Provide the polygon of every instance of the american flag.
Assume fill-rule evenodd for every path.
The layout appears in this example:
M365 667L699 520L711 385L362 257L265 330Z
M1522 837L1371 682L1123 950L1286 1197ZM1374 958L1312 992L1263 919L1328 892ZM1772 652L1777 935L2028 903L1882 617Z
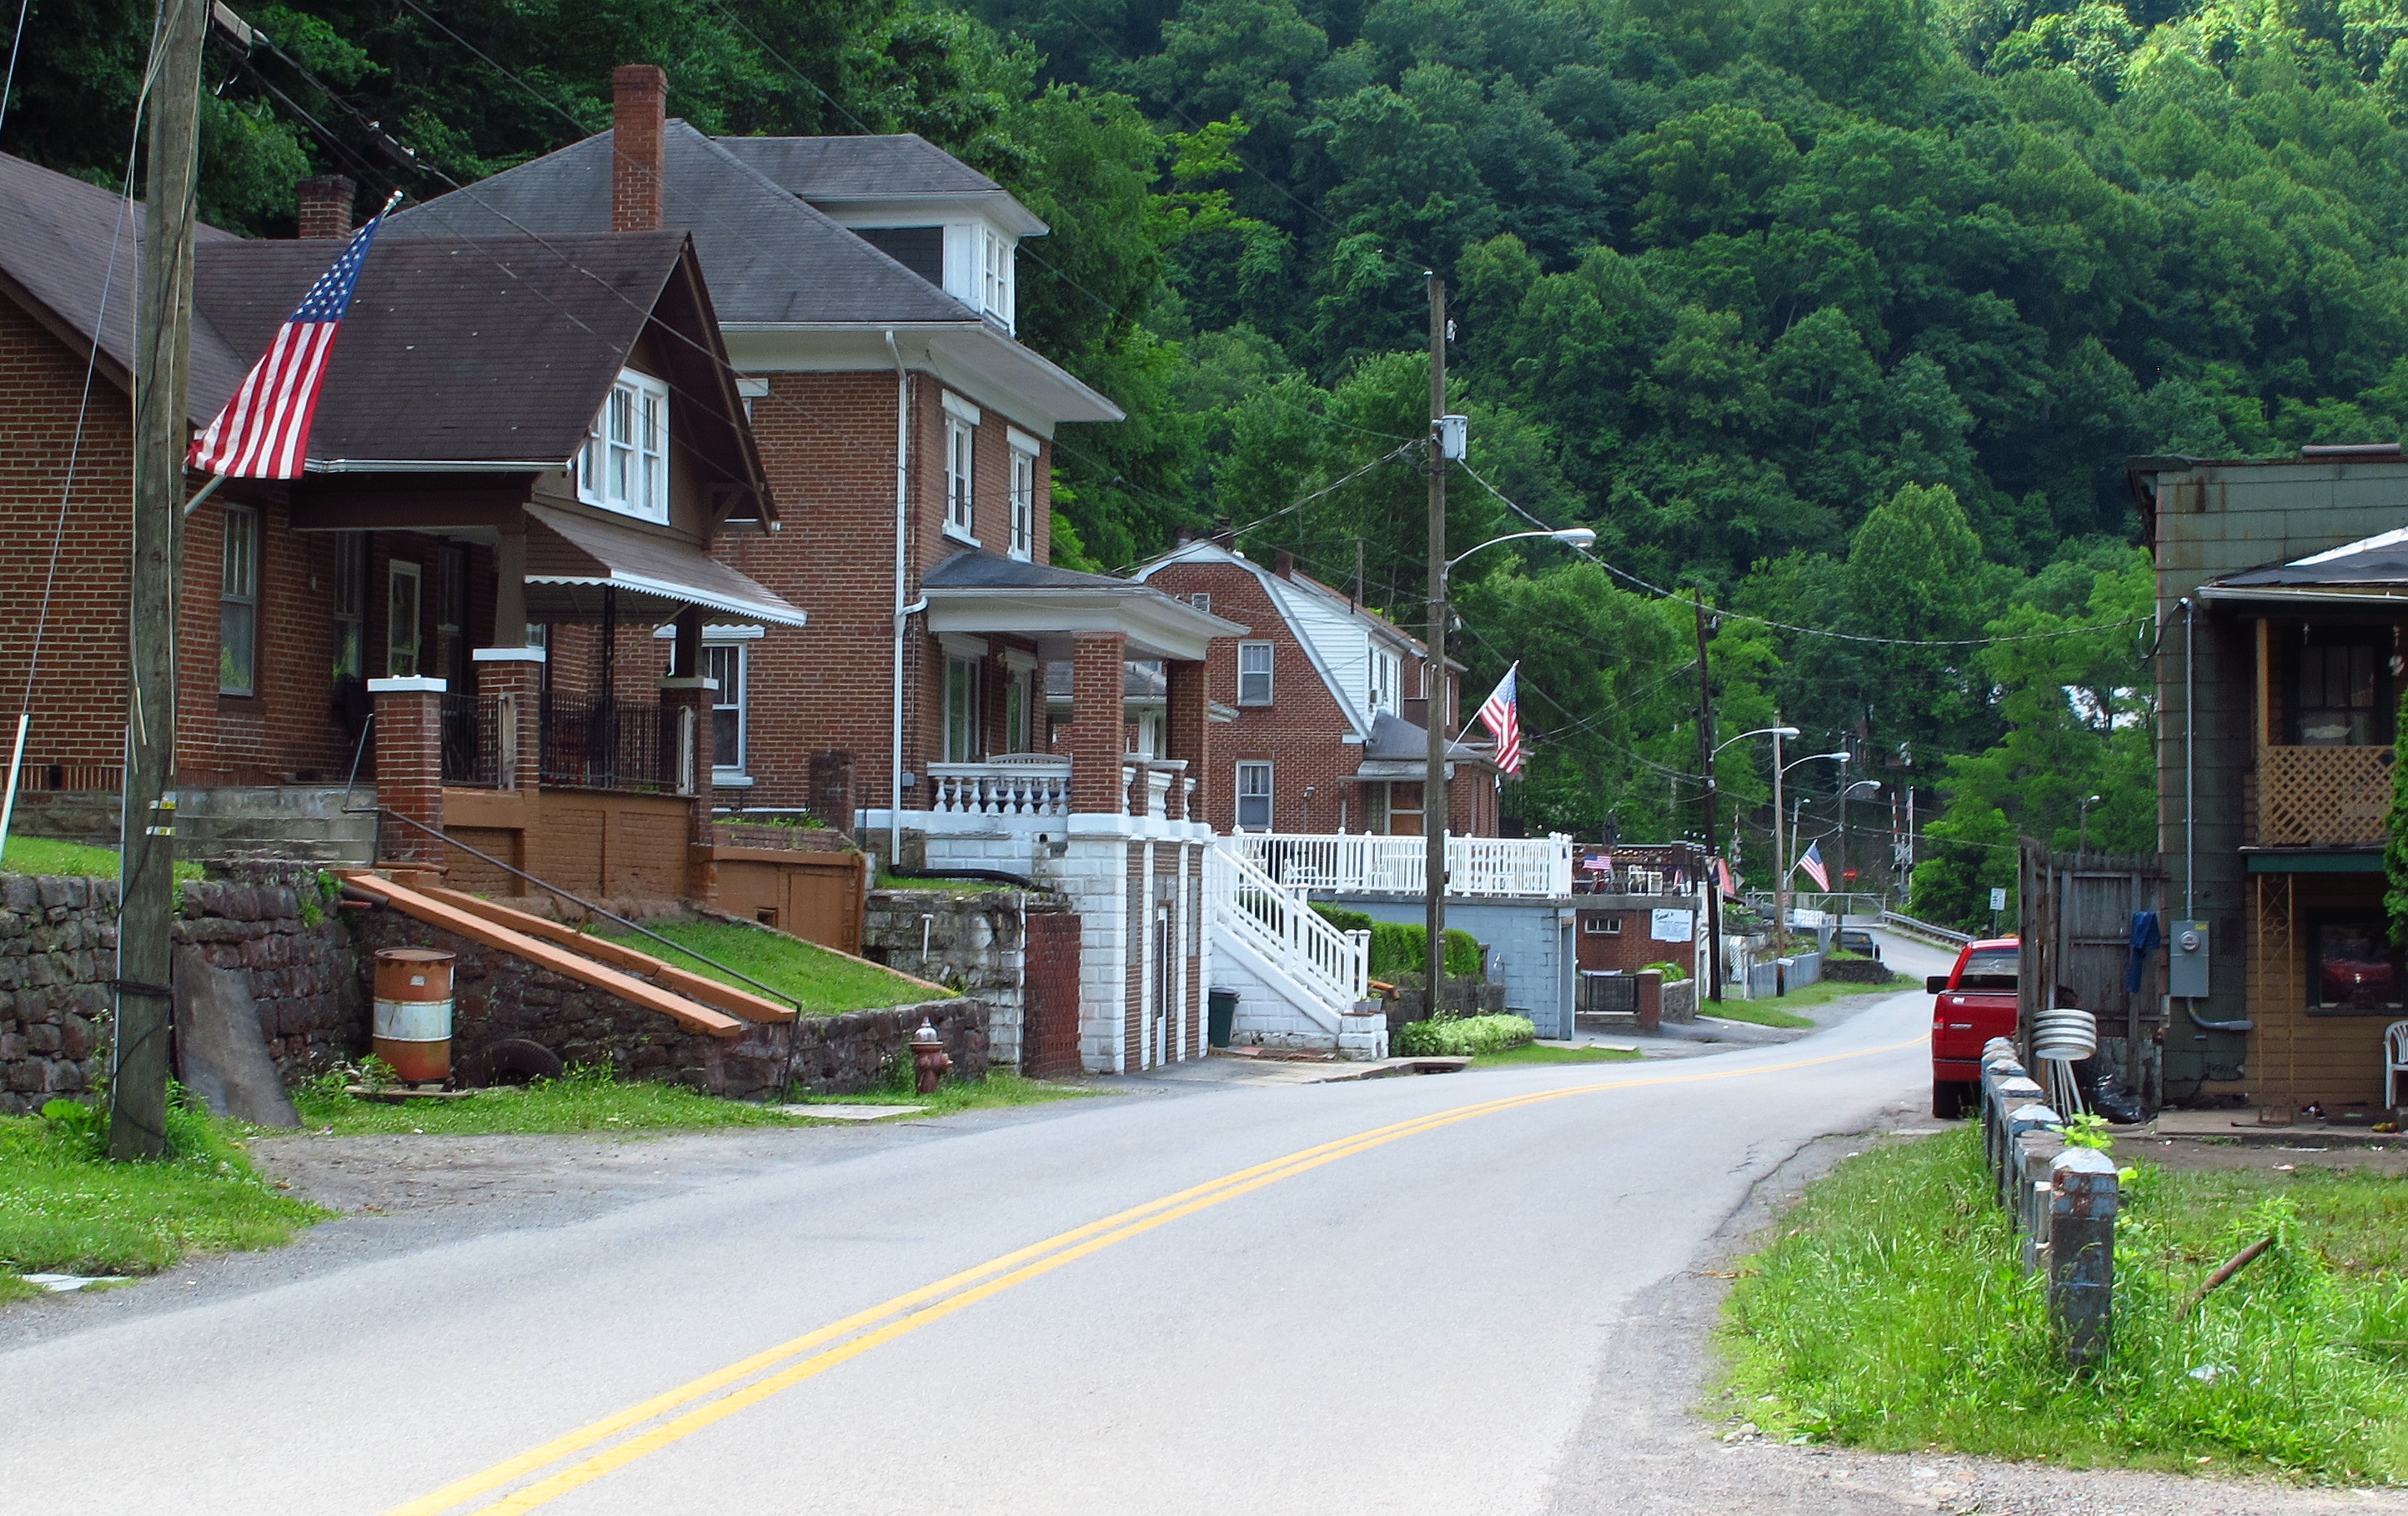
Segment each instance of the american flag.
M1797 870L1801 870L1813 880L1819 889L1828 892L1831 887L1828 869L1819 853L1819 841L1811 845L1804 855L1799 858L1793 866Z
M315 282L212 423L194 443L188 457L189 467L216 476L252 479L295 479L305 471L308 443L330 353L365 259L385 216L401 198L397 192L380 213L356 232L337 260Z
M1516 682L1518 663L1509 668L1499 684L1478 710L1477 718L1495 736L1497 742L1496 763L1501 771L1509 775L1517 775L1523 765L1523 744L1519 726Z

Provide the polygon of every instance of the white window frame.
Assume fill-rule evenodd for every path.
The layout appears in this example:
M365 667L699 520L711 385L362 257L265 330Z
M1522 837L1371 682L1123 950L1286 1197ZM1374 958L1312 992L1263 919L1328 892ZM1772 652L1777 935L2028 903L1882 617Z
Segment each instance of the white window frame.
M222 551L220 694L247 696L257 694L259 665L260 595L262 532L258 508L228 503L222 508Z
M982 546L975 535L975 458L978 415L976 409L948 394L944 397L946 414L944 535L972 546Z
M982 660L949 652L946 657L943 694L942 740L945 761L954 763L976 762L980 755Z
M583 504L662 524L670 521L669 391L666 381L630 369L623 369L595 417L574 465L579 498Z
M719 686L711 694L710 713L715 722L719 711L733 710L736 737L733 754L724 751L713 729L713 772L714 783L729 778L741 778L747 774L748 712L750 676L746 641L706 638L702 644L702 677L717 679ZM734 689L714 671L714 661L724 665L732 665Z
M368 543L366 532L345 531L335 534L334 599L333 621L335 638L334 679L338 684L344 679L365 678L366 666L366 648L365 633L368 590Z
M1372 711L1398 712L1402 659L1374 643L1369 650L1367 695Z
M1037 464L1040 445L1036 438L1012 428L1006 429L1010 459L1009 556L1018 561L1031 561L1034 550Z
M1247 641L1238 644L1237 704L1241 707L1268 707L1275 702L1275 645L1268 641ZM1249 694L1249 679L1259 680L1258 693ZM1258 653L1260 668L1250 668L1248 665L1255 660Z
M981 299L982 312L993 315L1008 330L1014 328L1013 250L1011 243L995 231L982 227L979 231L980 246Z
M388 563L386 677L398 678L418 677L423 672L423 593L422 565L413 561L395 559ZM393 613L405 583L408 586L408 594L410 615L407 620ZM396 638L406 626L407 641Z
M1211 614L1211 595L1206 592L1197 592L1186 596L1188 603L1196 608Z
M1239 832L1271 832L1274 828L1273 794L1274 771L1272 763L1262 761L1245 761L1235 764L1233 793L1235 803L1232 829ZM1259 824L1249 824L1249 806L1259 804ZM1250 788L1250 780L1259 787Z

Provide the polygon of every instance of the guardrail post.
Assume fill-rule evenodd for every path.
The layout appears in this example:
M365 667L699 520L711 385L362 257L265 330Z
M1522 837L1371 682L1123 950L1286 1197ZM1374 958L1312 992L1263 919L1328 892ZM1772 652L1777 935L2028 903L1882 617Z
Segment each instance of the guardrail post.
M2039 1085L2019 1072L1985 1080L1985 1095L1984 1109L1985 1151L1992 1171L2002 1175L2010 1164L2012 1134L2009 1128L2009 1114L2020 1107L2044 1102L2045 1094Z
M2051 1169L2049 1273L2048 1299L2051 1318L2069 1366L2091 1366L2104 1355L2111 1340L2114 1223L2120 1202L2118 1171L2106 1152L2076 1146L2057 1155Z
M2028 1214L2016 1188L2025 1181L2025 1166L2022 1140L2028 1133L2055 1133L2061 1129L2061 1121L2053 1109L2033 1100L2015 1104L2007 1110L2002 1131L2003 1145L1998 1168L2000 1199L2022 1222Z

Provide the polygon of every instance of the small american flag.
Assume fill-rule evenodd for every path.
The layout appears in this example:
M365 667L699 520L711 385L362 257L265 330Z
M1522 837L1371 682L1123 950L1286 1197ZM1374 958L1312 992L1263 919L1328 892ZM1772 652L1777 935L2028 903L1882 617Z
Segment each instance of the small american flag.
M1478 710L1477 718L1495 736L1497 742L1497 765L1504 774L1517 775L1523 765L1523 747L1518 720L1517 685L1518 663L1509 668L1499 684Z
M360 269L384 217L402 197L396 193L380 212L356 233L336 261L315 282L212 423L194 443L188 457L189 467L216 476L254 479L295 479L305 471L308 443L332 346L351 299Z
M1830 886L1828 871L1819 853L1819 841L1811 845L1805 854L1799 858L1794 865L1794 869L1801 870L1813 880L1819 889L1828 892Z

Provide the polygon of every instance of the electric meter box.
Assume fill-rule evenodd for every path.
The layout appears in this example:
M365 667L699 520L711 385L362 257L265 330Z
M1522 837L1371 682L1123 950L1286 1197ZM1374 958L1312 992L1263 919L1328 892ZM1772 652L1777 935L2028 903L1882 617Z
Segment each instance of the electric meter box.
M2172 922L2168 941L2169 964L2166 994L2174 998L2203 999L2210 994L2210 924L2203 921L2176 921Z

